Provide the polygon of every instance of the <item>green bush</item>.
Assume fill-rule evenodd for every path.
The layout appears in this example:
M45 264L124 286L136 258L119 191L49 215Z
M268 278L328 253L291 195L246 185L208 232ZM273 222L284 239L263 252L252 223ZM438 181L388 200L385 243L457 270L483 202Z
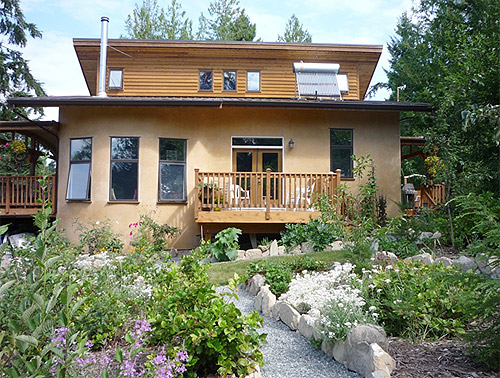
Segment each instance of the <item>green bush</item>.
M304 224L299 223L297 224L286 224L285 226L286 230L280 234L282 244L289 249L299 245L304 242L311 242L315 251L322 251L335 240L339 240L340 236L336 231L335 225L324 221L320 218L316 218L314 219L310 219L308 223Z
M178 228L164 224L160 224L153 219L153 215L149 215L141 214L138 222L129 224L130 232L130 236L132 240L132 245L137 249L151 249L155 252L161 252L166 249L169 239L175 236L179 232ZM156 210L153 210L152 214L156 214Z
M238 240L241 230L233 227L231 227L221 231L215 235L215 242L212 243L208 241L201 244L200 247L202 250L210 254L215 257L219 261L233 261L237 259L238 254L237 250L239 249Z
M94 223L90 223L89 225L78 224L77 229L80 233L79 238L81 250L88 252L86 253L94 254L101 253L105 251L119 253L123 250L123 243L121 240L121 235L113 232L109 219L104 221L98 221Z

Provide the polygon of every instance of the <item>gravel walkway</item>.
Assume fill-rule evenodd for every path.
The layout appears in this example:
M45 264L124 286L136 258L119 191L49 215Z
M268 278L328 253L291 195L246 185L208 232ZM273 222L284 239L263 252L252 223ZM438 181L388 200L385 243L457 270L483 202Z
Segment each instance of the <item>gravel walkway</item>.
M342 365L329 358L322 352L315 349L309 341L297 332L291 331L286 325L281 322L269 317L265 317L262 332L267 334L267 338L268 344L264 344L261 349L264 356L264 365L261 369L262 378L336 378L361 377L357 374L349 371ZM239 299L236 303L237 307L245 314L247 314L254 310L253 302L254 297L245 290L238 290Z

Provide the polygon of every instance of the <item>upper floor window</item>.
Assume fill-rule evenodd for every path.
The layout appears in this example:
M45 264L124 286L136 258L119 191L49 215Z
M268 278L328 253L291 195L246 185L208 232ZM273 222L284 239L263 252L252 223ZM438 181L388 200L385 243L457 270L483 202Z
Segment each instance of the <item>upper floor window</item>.
M111 137L111 173L110 200L138 201L138 163L139 141L139 137Z
M70 139L70 165L66 197L67 200L90 200L91 161L92 157L92 138L76 138L74 139Z
M331 159L330 170L334 171L341 168L341 177L353 177L352 168L353 170L353 163L352 159L353 153L353 129L330 129L330 157Z
M199 90L203 90L212 91L213 89L213 71L209 70L200 70L199 73Z
M121 69L109 69L108 89L118 90L122 90L123 88L123 70Z
M160 138L159 147L159 201L186 201L186 140L180 139Z
M236 91L237 87L237 75L236 71L224 71L223 74L223 90L228 91Z
M247 91L253 91L257 92L260 91L260 72L256 71L248 71L247 74Z

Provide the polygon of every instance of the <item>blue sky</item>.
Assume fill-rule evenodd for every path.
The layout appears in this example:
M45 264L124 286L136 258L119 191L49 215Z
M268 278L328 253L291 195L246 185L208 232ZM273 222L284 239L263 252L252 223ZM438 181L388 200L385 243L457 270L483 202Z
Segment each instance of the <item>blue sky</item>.
M127 15L131 13L137 0L21 0L21 6L28 21L36 24L43 34L43 39L30 40L23 52L36 78L42 82L48 95L89 95L72 44L72 38L100 38L100 16L110 17L109 30L109 38L117 38L125 32L124 26ZM294 13L312 35L313 41L318 43L369 44L384 45L384 51L371 84L387 80L382 68L388 68L388 57L386 46L394 32L398 19L404 11L410 11L412 0L287 0L282 1L268 0L240 0L240 6L245 9L252 22L257 24L257 36L264 41L276 41L279 34L283 34L287 20ZM201 12L206 13L210 1L194 0L179 0L187 14L193 20L196 31L198 18ZM57 119L57 112L48 110L46 118ZM166 7L170 0L157 0L161 7ZM387 97L387 93L379 93L376 99L382 100Z

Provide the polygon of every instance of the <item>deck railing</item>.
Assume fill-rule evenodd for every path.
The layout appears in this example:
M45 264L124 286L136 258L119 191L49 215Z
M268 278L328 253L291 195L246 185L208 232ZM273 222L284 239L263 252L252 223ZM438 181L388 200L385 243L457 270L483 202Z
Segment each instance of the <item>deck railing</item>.
M55 175L46 177L45 184L48 190L42 190L42 184L43 176L0 176L0 215L35 214L38 210L42 208L43 201L47 199L55 205ZM53 212L55 212L55 206L53 205Z
M431 184L426 186L422 185L418 190L420 197L419 201L415 204L419 207L426 207L433 208L440 204L444 204L446 201L446 195L445 184Z
M336 173L296 173L272 172L268 170L264 172L201 172L195 168L195 182L199 191L196 197L196 217L199 211L252 210L266 210L266 219L269 219L271 210L290 211L312 211L315 199L321 194L325 194L333 198L336 192L336 188L340 185L341 171L337 169Z

